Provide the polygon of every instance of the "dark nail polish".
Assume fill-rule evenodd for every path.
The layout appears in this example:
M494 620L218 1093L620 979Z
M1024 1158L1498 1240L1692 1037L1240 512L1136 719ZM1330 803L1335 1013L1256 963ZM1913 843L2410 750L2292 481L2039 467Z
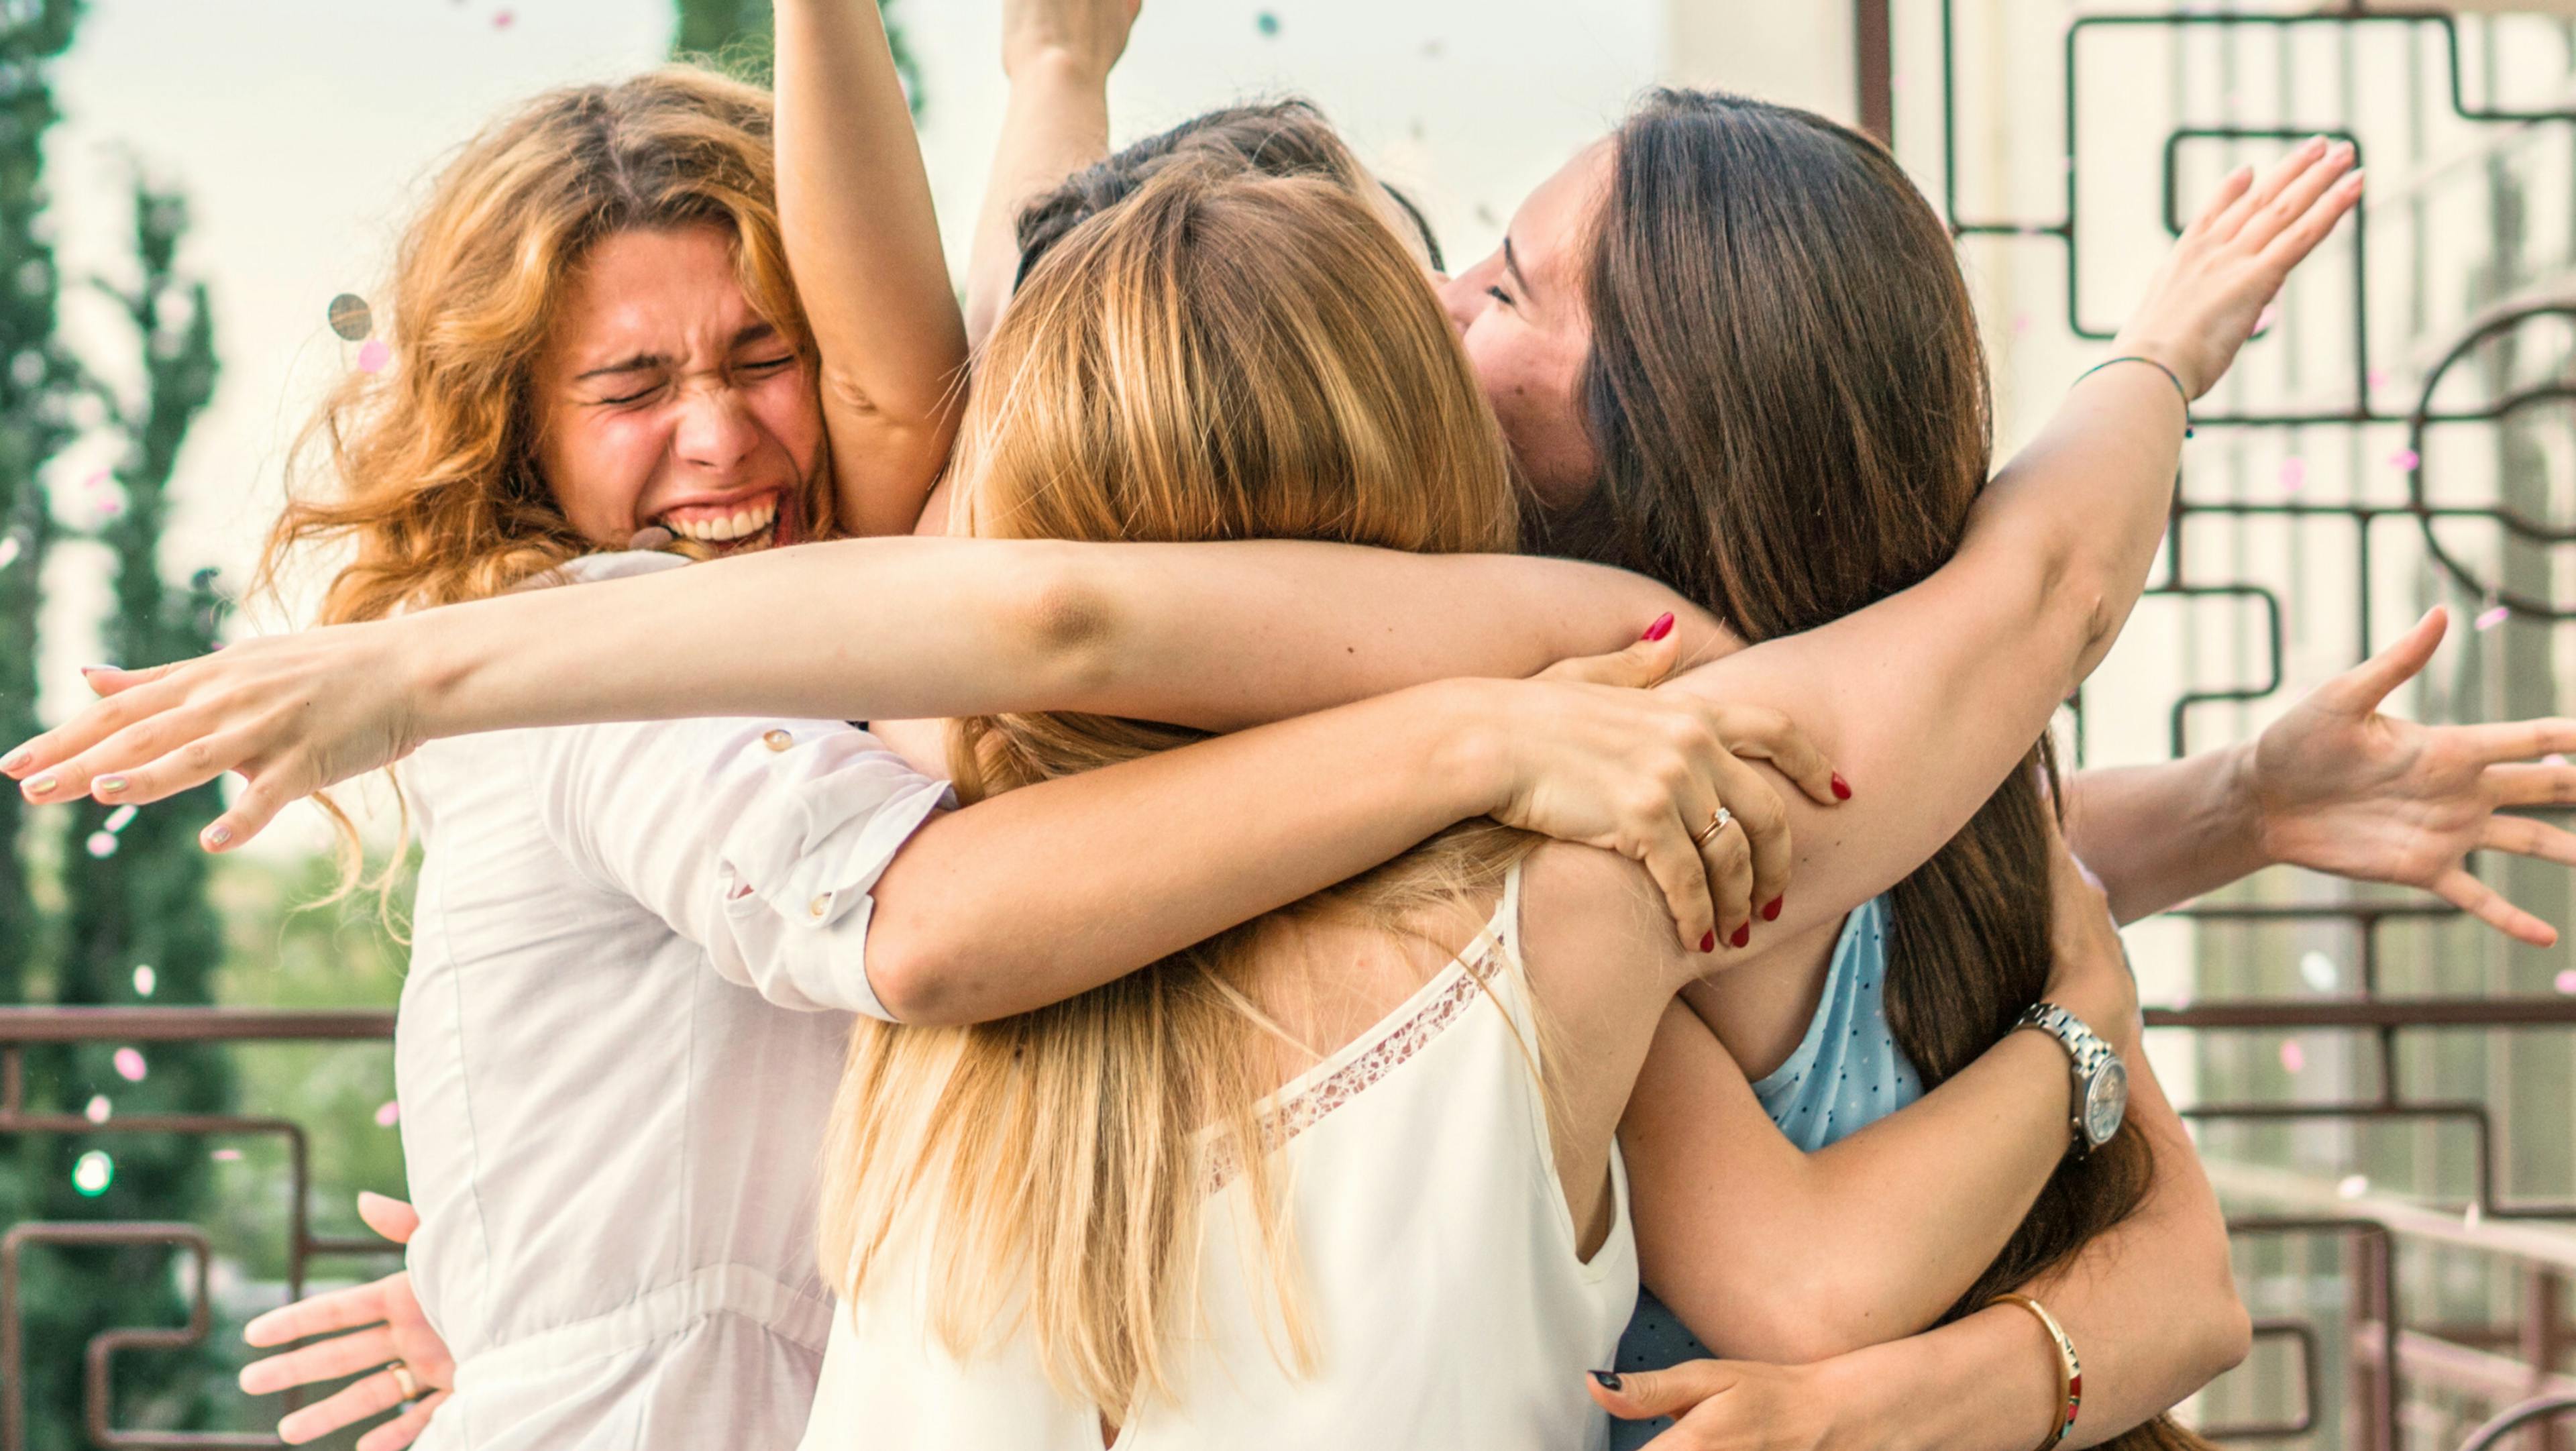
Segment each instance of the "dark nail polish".
M1830 784L1832 790L1837 800L1849 800L1853 793L1847 782L1837 772L1832 774Z
M1750 934L1750 922L1739 926L1729 941L1731 946L1740 950L1748 945Z
M1715 950L1716 942L1716 933L1712 930L1704 934L1698 949L1704 954L1711 953Z
M1675 623L1675 616L1670 612L1666 612L1653 622L1640 638L1648 642L1660 641L1670 633Z
M1763 907L1761 914L1765 921L1777 921L1783 908L1784 898L1775 898Z
M1590 1376L1604 1389L1616 1392L1622 1390L1622 1379L1617 1373L1610 1371L1590 1371Z

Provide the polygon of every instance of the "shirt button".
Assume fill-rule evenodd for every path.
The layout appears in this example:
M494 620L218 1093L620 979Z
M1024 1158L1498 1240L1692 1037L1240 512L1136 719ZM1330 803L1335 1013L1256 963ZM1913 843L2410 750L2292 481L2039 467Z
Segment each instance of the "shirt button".
M831 895L827 893L813 898L809 905L809 911L812 916L818 918L825 916L829 909L831 902Z
M762 738L763 743L773 752L784 752L790 749L794 743L793 738L787 731L774 729L765 733Z

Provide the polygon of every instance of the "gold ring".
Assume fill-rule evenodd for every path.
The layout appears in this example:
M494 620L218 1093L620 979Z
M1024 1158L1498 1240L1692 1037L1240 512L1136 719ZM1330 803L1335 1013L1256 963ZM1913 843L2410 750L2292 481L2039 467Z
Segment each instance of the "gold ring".
M414 1372L402 1360L396 1360L386 1367L387 1372L393 1377L402 1401L407 1402L419 1399L422 1394L422 1388Z
M1731 810L1721 804L1714 813L1708 826L1693 838L1695 847L1704 848L1711 839L1734 820Z

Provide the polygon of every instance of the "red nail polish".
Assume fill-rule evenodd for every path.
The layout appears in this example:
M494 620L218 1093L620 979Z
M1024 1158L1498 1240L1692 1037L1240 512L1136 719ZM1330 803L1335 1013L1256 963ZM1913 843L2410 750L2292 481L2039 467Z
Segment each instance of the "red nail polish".
M1670 612L1666 612L1656 619L1641 636L1642 640L1649 642L1659 641L1670 633L1675 623L1675 616Z
M1762 916L1764 921L1775 921L1779 918L1785 898L1775 898L1762 908Z
M1847 782L1837 772L1832 774L1830 785L1837 800L1849 800L1853 793Z
M1731 946L1740 950L1748 945L1750 934L1750 922L1739 926L1729 941Z
M1712 930L1704 934L1698 949L1704 954L1714 952L1716 944L1716 933Z

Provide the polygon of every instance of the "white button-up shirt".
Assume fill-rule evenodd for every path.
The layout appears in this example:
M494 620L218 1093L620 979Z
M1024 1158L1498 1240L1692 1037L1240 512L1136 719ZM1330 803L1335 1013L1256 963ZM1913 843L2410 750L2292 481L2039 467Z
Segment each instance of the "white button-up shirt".
M815 1272L814 1197L822 1135L852 1012L878 1013L862 955L874 884L904 840L949 799L945 784L917 772L865 733L839 722L729 719L513 730L430 743L402 768L426 846L395 1044L404 1151L422 1225L408 1252L417 1294L459 1361L456 1395L434 1417L423 1448L787 1448L801 1436L828 1332L831 1296ZM580 560L566 572L583 580L656 567L669 555Z

